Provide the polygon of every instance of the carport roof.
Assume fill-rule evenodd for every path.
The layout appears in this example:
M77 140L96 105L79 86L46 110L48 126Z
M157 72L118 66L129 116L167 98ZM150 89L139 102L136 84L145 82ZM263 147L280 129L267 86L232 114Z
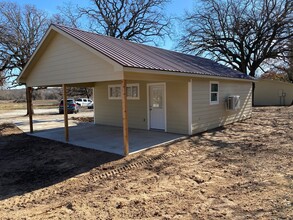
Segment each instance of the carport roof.
M52 26L66 33L97 51L103 54L112 60L118 63L124 67L143 69L164 71L207 76L224 77L240 79L252 79L252 78L242 73L208 59L159 48L131 42L126 40L113 38L114 37L104 36L98 34L85 31L60 25L54 24Z

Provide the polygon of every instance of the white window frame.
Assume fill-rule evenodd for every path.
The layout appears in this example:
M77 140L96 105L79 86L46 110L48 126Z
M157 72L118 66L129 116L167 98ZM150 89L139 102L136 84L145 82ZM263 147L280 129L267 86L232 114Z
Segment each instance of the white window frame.
M111 100L121 100L121 93L122 89L120 84L117 84L113 85L108 85L108 99ZM127 84L127 88L126 91L128 88L135 87L136 85L137 89L137 97L129 96L127 96L127 99L130 100L139 100L140 98L140 92L139 83L133 83L131 84ZM118 97L111 97L110 94L111 96L110 90L111 92L111 88L118 88L116 87L120 88L120 96Z
M113 100L117 100L121 99L121 85L117 84L118 85L108 85L108 99ZM111 94L111 89L113 88L117 88L117 86L120 90L120 97L112 97Z
M134 83L130 84L127 84L127 88L126 91L130 86L130 88L133 87L137 87L137 97L129 96L127 96L127 99L132 100L139 100L140 98L140 94L139 89L140 91L139 84L140 83Z
M219 103L219 94L220 96L219 91L219 82L217 81L210 81L209 96L210 105L220 104ZM218 91L216 92L212 92L212 84L217 84L218 86ZM217 99L216 101L212 101L211 98L212 98L212 94L213 94L216 93L217 95Z

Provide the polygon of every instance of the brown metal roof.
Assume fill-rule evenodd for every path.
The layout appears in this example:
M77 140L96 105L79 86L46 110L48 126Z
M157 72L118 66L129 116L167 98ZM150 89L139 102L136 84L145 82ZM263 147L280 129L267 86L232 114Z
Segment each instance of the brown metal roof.
M205 75L221 77L225 77L243 79L251 79L249 76L220 64L214 61L196 56L185 54L159 48L131 42L126 40L113 38L114 37L104 36L60 25L52 25L101 53L125 67L137 68L155 70L186 73L201 75Z

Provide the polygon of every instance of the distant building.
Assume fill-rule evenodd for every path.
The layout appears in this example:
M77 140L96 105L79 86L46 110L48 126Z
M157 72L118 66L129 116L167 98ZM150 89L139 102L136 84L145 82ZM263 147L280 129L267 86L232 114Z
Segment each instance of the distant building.
M255 83L254 104L257 106L288 106L293 104L293 84L291 83L283 82L276 80L271 80L263 79L265 80L260 80Z

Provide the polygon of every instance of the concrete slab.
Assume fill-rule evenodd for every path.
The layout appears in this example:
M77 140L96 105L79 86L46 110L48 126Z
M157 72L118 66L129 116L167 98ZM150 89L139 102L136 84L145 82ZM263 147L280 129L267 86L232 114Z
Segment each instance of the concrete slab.
M123 156L123 132L121 127L117 127L98 125L91 123L79 123L78 121L70 119L72 117L93 117L93 111L89 112L80 112L76 114L69 115L69 134L70 141L69 143L74 145L118 154ZM33 116L33 120L34 134L31 135L64 142L64 116L59 114L58 113L58 109L35 109L35 113ZM151 131L135 129L129 129L130 154L132 153L147 149L152 147L184 137L184 135L173 134L157 131ZM27 116L24 116L27 110L16 110L14 111L6 112L0 115L0 123L13 123L29 135L29 121Z
M75 126L69 127L69 143L78 146L109 152L121 155L123 155L123 131L121 127L98 125L91 123L81 123ZM184 135L174 134L157 131L151 131L136 129L129 129L129 152L134 153L143 150L184 137ZM64 134L64 128L53 128L55 129L50 129L36 132L31 135L35 136L45 138L58 141L65 143Z

